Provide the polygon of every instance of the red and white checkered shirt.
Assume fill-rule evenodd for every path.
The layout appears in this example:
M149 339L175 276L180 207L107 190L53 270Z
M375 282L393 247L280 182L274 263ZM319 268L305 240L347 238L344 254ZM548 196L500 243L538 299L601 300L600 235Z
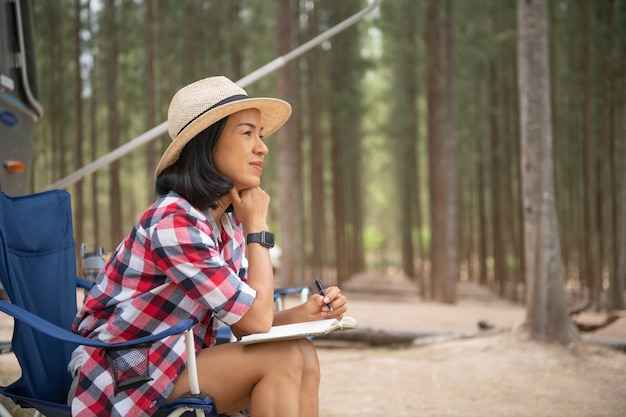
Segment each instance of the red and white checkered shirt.
M221 220L223 230L221 234L211 214L199 211L177 194L172 192L158 200L147 209L132 231L118 247L97 279L73 325L74 331L86 337L113 343L125 341L162 331L180 321L192 317L198 318L199 323L194 329L197 350L214 345L218 326L217 319L229 325L236 323L248 310L256 297L256 292L246 284L247 264L244 255L245 244L242 227L232 213L225 213ZM107 358L99 349L87 347L78 348L69 370L73 371L82 365L76 394L71 404L73 416L90 417L99 415L122 416L151 416L170 393L186 361L183 336L176 335L154 343L149 352L149 376L153 379L139 387L115 393L111 370Z

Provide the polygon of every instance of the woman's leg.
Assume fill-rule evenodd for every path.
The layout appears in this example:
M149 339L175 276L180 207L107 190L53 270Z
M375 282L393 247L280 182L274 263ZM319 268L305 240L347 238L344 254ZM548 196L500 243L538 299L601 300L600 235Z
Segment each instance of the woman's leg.
M315 347L306 339L268 343L262 343L245 346L232 343L205 349L198 355L197 361L200 390L213 398L220 413L234 413L249 406L253 417L272 416L305 417L318 415L319 364ZM172 400L189 392L187 372L182 372L168 400Z
M300 406L300 416L305 417L305 416L318 417L319 415L319 396L320 374L320 367L315 347L308 340L304 339L308 343L304 344L301 344L300 348L305 350L302 353L305 358L309 354L308 349L313 349L313 360L305 361L305 365L303 371L303 378L301 387Z

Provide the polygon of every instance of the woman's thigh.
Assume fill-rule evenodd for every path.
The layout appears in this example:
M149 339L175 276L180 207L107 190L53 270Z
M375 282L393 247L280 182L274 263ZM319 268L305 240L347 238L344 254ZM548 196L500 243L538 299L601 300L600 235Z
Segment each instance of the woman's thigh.
M197 365L200 390L213 398L220 411L227 410L237 411L246 407L249 403L251 394L256 384L264 378L300 378L305 371L314 377L319 374L319 364L315 348L310 341L303 339L296 340L248 345L240 345L236 343L223 344L202 350L197 357ZM189 392L188 376L186 371L179 376L169 400L179 397Z

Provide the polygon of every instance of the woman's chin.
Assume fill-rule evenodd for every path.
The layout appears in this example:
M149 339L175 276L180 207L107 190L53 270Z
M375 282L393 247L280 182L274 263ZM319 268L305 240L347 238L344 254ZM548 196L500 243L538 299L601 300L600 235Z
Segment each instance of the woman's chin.
M251 181L244 183L235 183L235 187L236 187L238 191L242 191L255 188L260 186L260 179L257 181Z

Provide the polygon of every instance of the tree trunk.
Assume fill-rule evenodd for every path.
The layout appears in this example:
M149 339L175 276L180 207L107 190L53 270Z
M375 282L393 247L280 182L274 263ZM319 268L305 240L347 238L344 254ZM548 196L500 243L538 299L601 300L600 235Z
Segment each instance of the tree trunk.
M107 130L109 150L113 150L118 148L120 144L120 132L118 108L117 83L118 61L118 32L116 28L116 9L114 0L108 0L105 14L106 18L106 30L108 34L106 47L107 64L105 70L106 85L105 86L108 115L107 120ZM119 162L115 161L109 165L109 197L110 244L113 248L122 238L121 190L120 185Z
M431 292L433 297L443 302L452 303L456 302L456 293L454 285L450 286L450 281L456 279L454 272L457 260L450 258L449 247L449 242L455 240L455 236L451 238L456 232L455 223L449 226L449 203L451 189L449 175L454 172L454 163L448 151L448 142L444 142L440 131L442 119L441 115L442 109L440 81L440 47L439 32L440 28L439 3L434 0L429 0L427 4L427 15L426 40L428 60L427 75L428 139L429 189L430 203L431 247ZM452 251L456 255L456 247Z
M155 79L155 61L154 57L155 53L154 30L154 9L152 0L144 3L145 11L145 39L146 69L146 131L156 126L156 112ZM147 177L150 181L154 176L157 162L156 141L150 141L147 145ZM148 195L148 200L147 204L149 204L154 200L154 196L151 191Z
M324 136L321 132L321 116L322 111L320 94L321 82L319 73L320 69L319 59L320 53L318 49L314 49L306 53L309 118L310 153L311 175L310 183L311 197L311 221L312 225L311 254L310 258L311 270L314 278L322 278L323 268L325 264L325 244L327 224L325 218L325 193L323 140ZM318 27L318 7L317 5L308 12L308 37L312 39L317 35Z
M609 299L609 310L620 310L625 308L624 297L624 293L626 285L626 55L624 55L622 69L622 130L619 139L621 146L621 163L618 188L619 192L615 199L619 200L621 207L617 210L616 229L616 240L615 244L616 250L616 268Z
M527 308L526 325L531 337L537 340L567 343L577 339L577 333L566 311L557 216L556 215L552 154L552 138L548 52L548 29L546 0L518 0L518 51L522 164L524 223L527 294Z
M618 256L616 243L619 238L617 221L618 205L618 196L615 178L614 141L614 88L613 75L614 57L613 38L612 34L614 30L613 19L613 0L608 0L603 23L606 35L603 44L605 61L603 74L604 84L603 122L604 152L604 159L605 183L602 201L605 207L604 224L605 235L603 239L606 243L604 256L607 265L609 286L609 300L612 300L614 290L620 286L616 277L617 261Z
M198 39L195 16L198 12L198 6L195 0L187 0L183 3L185 6L185 14L187 15L186 24L182 29L186 39L186 44L185 46L187 50L185 55L186 59L186 63L185 67L187 71L187 79L193 82L198 78L197 73L198 73L197 66L198 61L196 58L198 54L198 44L197 39Z
M445 191L440 177L442 154L439 130L440 122L440 101L439 74L440 70L439 25L439 3L434 0L427 1L426 26L427 69L426 73L428 117L427 121L429 192L430 240L430 270L431 298L437 298L443 276L444 247L442 239L445 235L445 215Z
M98 61L95 59L93 65L89 73L89 77L92 93L89 99L89 140L90 150L89 157L92 162L98 157L98 131L99 133L98 125L97 112L98 102L97 97L99 97L98 91L99 84L97 74ZM88 244L102 246L102 232L100 226L100 207L98 203L98 193L100 173L94 172L89 179L90 189L90 204L91 210L89 218L92 225L92 235ZM90 0L85 5L85 10L87 10L88 16L87 21L88 29L93 35L93 13ZM92 38L89 45L90 49L94 47L94 39Z
M80 59L82 50L81 46L80 33L82 29L81 20L81 0L75 0L74 9L75 9L74 50L75 78L75 100L76 122L76 140L75 157L76 167L79 168L84 165L83 146L84 137L83 133L84 129L83 116L82 85L82 75ZM74 235L77 242L77 248L84 240L84 229L83 225L84 209L83 181L78 181L75 186L75 194L73 197L73 215L75 227Z
M488 150L483 140L479 139L477 143L477 164L476 168L477 172L478 214L478 228L477 232L478 248L478 268L479 284L483 286L489 284L489 271L487 262L489 257L488 240L487 201L487 190L485 177L487 169L485 159L488 154ZM476 98L481 93L480 88L476 88Z
M503 187L501 183L502 169L501 159L504 155L502 142L498 122L501 117L503 106L498 101L498 95L497 91L499 84L496 75L495 62L492 60L489 65L490 93L490 117L491 179L491 201L492 239L494 270L494 280L498 287L498 292L500 296L504 296L505 286L507 279L505 260L505 244L502 214L502 195Z
M52 178L61 178L65 176L67 171L67 166L65 154L64 118L63 105L63 72L61 63L64 62L63 45L60 32L62 27L62 20L60 16L62 12L60 5L54 2L49 5L50 9L47 14L49 18L48 25L50 31L48 35L51 41L52 47L48 48L50 67L47 74L53 82L48 83L49 87L50 106L47 112L47 116L51 121L51 141L52 167Z
M294 158L293 162L296 175L294 176L295 188L294 201L295 205L294 220L294 240L299 243L294 246L294 272L293 281L294 285L310 284L314 278L307 276L306 259L306 242L310 242L308 231L310 225L308 209L304 201L305 189L304 170L303 139L304 135L303 118L304 111L295 111L291 118L291 123L293 127L291 141L293 141L292 149ZM300 34L298 30L301 13L298 0L291 0L291 12L289 18L293 29L291 50L301 43ZM302 88L304 76L301 71L292 69L291 86L292 93L291 100L297 107L304 101Z
M280 208L278 241L283 249L281 259L281 264L276 281L278 286L294 286L295 280L295 273L294 254L296 242L295 235L295 187L299 186L295 182L298 160L296 143L297 139L294 134L294 125L290 120L277 132L278 170L278 178L280 178L280 186L278 190L278 203ZM289 1L278 1L276 8L277 24L276 31L278 50L278 55L282 56L291 49L292 37L291 33ZM293 104L292 77L292 65L288 64L278 72L278 96Z
M452 0L446 0L446 6L445 30L446 36L446 43L445 47L446 53L446 93L445 100L446 106L445 119L446 135L442 138L444 153L444 177L446 191L445 198L445 234L444 238L445 256L445 273L442 277L442 285L440 301L454 304L457 300L457 281L459 273L458 248L458 215L457 206L458 202L457 189L457 156L456 122L454 108L455 73L453 15Z
M585 215L586 245L584 253L584 273L587 284L591 291L590 298L597 307L600 303L601 279L601 263L599 234L600 226L598 217L596 167L596 147L591 131L592 114L591 109L591 71L590 67L591 57L591 48L590 19L587 2L583 2L582 7L586 10L583 14L583 58L582 62L583 72L583 111L582 109L584 151L583 155L584 177L584 191L585 195L584 206Z

